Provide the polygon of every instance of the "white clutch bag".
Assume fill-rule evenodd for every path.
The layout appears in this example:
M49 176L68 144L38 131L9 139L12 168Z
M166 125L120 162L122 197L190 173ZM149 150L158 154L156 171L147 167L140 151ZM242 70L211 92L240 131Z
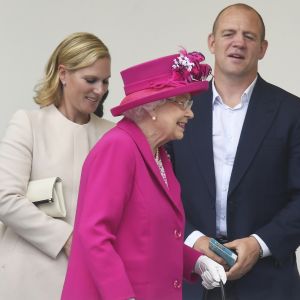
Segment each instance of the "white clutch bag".
M51 178L47 178L38 180L34 180L29 182L26 197L41 210L51 217L66 217L66 210L65 205L62 188L62 180L58 177L53 177Z

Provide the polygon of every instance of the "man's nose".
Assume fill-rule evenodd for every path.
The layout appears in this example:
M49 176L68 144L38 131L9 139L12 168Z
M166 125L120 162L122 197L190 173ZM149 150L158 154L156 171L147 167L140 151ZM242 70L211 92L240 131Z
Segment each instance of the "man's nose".
M243 34L236 34L234 37L233 41L233 45L237 47L244 47L245 43L245 36L244 38Z

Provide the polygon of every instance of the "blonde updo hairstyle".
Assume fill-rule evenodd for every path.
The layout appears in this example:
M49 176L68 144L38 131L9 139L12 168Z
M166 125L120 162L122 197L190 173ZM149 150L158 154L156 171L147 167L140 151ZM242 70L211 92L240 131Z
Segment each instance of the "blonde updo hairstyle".
M59 107L61 100L63 91L63 87L59 77L58 69L59 65L63 65L70 71L74 71L91 65L100 58L110 58L109 50L101 40L93 34L85 32L77 32L66 37L57 47L52 54L46 66L44 78L41 81L35 88L35 92L36 94L34 98L35 102L42 107L54 104Z

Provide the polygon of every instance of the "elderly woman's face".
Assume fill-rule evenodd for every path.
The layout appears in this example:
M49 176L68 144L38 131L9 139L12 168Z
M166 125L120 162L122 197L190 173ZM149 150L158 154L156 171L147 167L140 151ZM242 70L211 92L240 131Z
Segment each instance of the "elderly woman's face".
M192 102L191 98L189 94L185 94L167 99L166 103L160 106L155 109L156 121L156 126L160 133L161 133L162 139L165 143L172 140L179 140L183 138L184 134L185 127L189 119L193 118L193 113L191 109Z

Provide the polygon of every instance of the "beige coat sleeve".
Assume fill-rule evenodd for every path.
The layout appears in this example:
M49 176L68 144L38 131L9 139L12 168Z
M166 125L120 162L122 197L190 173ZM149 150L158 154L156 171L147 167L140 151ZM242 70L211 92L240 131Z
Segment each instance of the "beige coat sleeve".
M33 148L33 129L31 126L30 119L25 111L18 111L13 117L10 122L4 137L0 145L0 219L6 226L10 228L21 237L43 252L51 257L55 258L61 250L72 232L72 226L62 220L49 217L41 211L25 197L28 183L30 179L32 159L34 155L38 155Z

